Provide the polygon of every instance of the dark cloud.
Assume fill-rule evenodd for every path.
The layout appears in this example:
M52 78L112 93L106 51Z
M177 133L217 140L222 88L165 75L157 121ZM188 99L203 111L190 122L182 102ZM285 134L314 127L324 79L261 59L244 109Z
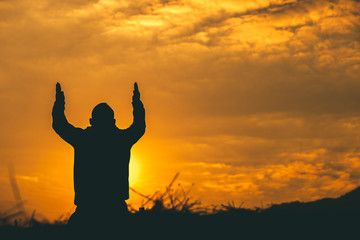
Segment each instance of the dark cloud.
M276 30L285 30L289 31L293 33L296 33L297 30L303 27L308 26L312 26L315 24L311 21L309 21L303 24L299 24L291 26L287 26L275 27Z
M69 0L59 1L61 2L54 0L50 0L46 2L47 8L54 10L55 9L69 9L86 7L86 6L100 2L99 0Z

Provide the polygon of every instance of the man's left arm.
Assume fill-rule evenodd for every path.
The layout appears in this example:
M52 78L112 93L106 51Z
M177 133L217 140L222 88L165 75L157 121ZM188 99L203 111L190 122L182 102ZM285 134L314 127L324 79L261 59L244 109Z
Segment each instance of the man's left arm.
M130 144L134 144L144 135L146 126L145 119L145 110L142 102L140 99L140 92L139 92L137 83L135 81L132 100L133 110L133 122L131 126L127 129L126 130L130 139Z

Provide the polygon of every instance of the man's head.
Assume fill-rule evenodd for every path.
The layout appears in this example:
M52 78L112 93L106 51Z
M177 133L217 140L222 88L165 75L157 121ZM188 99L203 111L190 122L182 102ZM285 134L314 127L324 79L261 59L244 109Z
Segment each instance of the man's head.
M94 127L106 127L113 126L115 125L114 112L110 106L108 104L104 103L99 103L101 104L96 105L93 110L92 113L92 118L90 118L90 124Z

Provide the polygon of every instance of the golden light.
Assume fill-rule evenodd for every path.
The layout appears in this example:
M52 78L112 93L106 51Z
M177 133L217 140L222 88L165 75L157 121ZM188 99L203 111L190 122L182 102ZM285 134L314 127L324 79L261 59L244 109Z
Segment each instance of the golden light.
M244 201L247 207L256 207L263 203L278 203L295 199L304 201L325 197L336 197L360 185L360 161L359 140L360 122L358 101L360 68L359 17L360 1L312 1L279 0L237 1L233 0L211 1L190 0L182 1L127 0L65 1L58 3L46 0L39 4L23 0L0 2L0 49L0 92L2 116L0 123L0 159L13 161L20 190L27 208L35 210L53 220L73 206L74 190L73 182L74 150L52 130L51 110L55 99L55 84L58 80L65 90L66 114L70 123L85 129L93 106L106 100L113 107L116 101L116 113L125 116L117 119L126 128L131 122L131 87L134 81L138 81L146 113L147 128L144 137L133 147L129 167L129 184L141 194L151 194L166 187L177 171L182 185L197 184L190 194L195 200L199 197L204 205L221 204L237 199ZM0 163L0 213L3 202L13 199L7 166ZM144 200L141 196L130 190L130 203Z
M138 158L137 159L136 155L132 154L130 161L129 168L129 182L130 186L134 186L138 183L140 178L139 178L141 171L141 165Z

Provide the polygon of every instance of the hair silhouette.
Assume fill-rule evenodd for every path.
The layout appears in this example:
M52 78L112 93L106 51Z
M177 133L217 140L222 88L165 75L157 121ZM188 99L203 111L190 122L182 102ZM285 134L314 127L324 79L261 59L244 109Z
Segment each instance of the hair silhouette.
M94 107L90 121L91 126L85 129L77 128L70 124L65 117L65 99L64 94L59 83L56 84L56 99L52 110L53 122L53 128L57 134L74 148L74 184L75 196L74 203L77 207L75 211L70 218L68 224L73 229L78 229L89 228L89 226L106 227L110 224L119 224L121 220L127 213L127 206L125 200L129 198L129 165L131 148L143 135L145 131L145 110L140 99L140 94L136 82L134 85L134 90L132 99L133 111L133 123L128 129L120 129L115 125L114 112L112 108L106 103L101 103Z
M114 117L114 112L112 108L106 103L101 103L97 105L96 105L93 110L92 113L92 118L99 118L113 119Z
M92 113L92 117L90 120L90 124L95 127L102 127L111 126L115 124L114 113L113 109L106 103L101 103L97 105L96 105L93 110Z

